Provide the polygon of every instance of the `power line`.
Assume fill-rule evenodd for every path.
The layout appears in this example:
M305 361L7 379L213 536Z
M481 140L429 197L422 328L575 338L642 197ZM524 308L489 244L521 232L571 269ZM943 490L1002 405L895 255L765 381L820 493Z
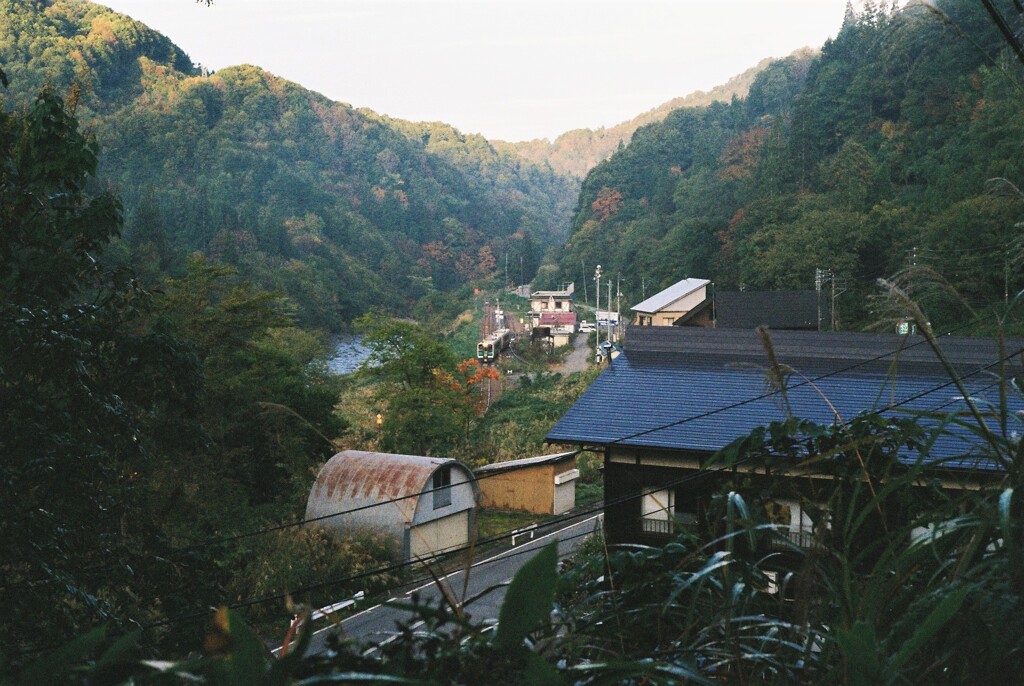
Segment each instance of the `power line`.
M438 491L449 490L453 485L436 487L359 506L321 516L284 523L234 535L192 543L175 549L163 558L167 560L177 560L197 549L210 548L284 530L318 522L400 502L406 500L429 495ZM10 584L0 585L0 591L23 586L40 585L50 583L55 583L59 580L47 578ZM479 482L489 478L505 475L509 472L528 468L534 465L522 465L474 478L474 482ZM107 571L117 567L117 563L106 563L106 564L79 571L78 574L89 574Z
M398 563L348 576L301 587L292 591L255 598L251 598L228 605L228 609L241 609L270 602L280 601L292 596L350 583L357 580L390 572L433 561L443 557L473 550L478 546L504 540L518 534L519 530L514 530L458 548L437 553L430 556ZM748 461L741 460L713 469L703 469L660 484L649 489L623 496L582 511L547 520L539 525L545 527L557 525L572 519L603 511L610 507L637 500L667 488L672 488L730 470ZM950 381L932 387L894 403L890 403L874 412L879 413L895 409L955 383ZM195 619L208 617L209 613L204 611L161 621L144 627L150 629L184 623ZM967 379L1005 361L1001 359L966 374L962 377ZM508 555L498 556L488 562L492 562L529 551L524 545L524 550ZM957 400L948 400L929 411L937 411L948 406ZM581 534L564 540L569 540L587 534ZM683 420L690 421L699 417ZM984 391L996 384L991 384Z
M228 606L232 610L284 599L290 595L309 592L343 584L359 579L386 573L418 564L433 561L439 558L472 550L477 546L505 540L518 533L517 529L461 547L434 554L428 557L403 562L341 578L302 587L290 592L243 600ZM662 483L656 487L603 502L600 506L544 521L540 526L553 526L575 518L602 511L609 507L636 500L666 488L672 488L700 478L705 478L733 468L746 461L740 461L716 469L704 470ZM890 403L874 411L874 415L893 410L954 384L952 380L929 388L896 402ZM1015 353L965 374L961 378L968 378L984 372L1012 357ZM204 612L172 620L165 620L145 628L153 628L189 620L199 616L205 617L208 613ZM695 420L717 411L725 411L728 407L682 420L676 424ZM945 402L929 410L935 412L954 403L956 399ZM987 390L997 384L991 384L981 390ZM809 380L798 385L804 385L813 381ZM776 391L765 396L780 393ZM614 443L626 439L618 439Z
M454 554L471 550L476 546L504 540L517 532L512 531L459 548L435 554L426 558L398 563L362 572L342 578L305 586L288 593L282 593L260 598L250 598L227 606L236 609L281 600L293 593L305 593L328 588L371 576L375 576ZM438 489L423 491L328 515L271 527L186 547L181 552L243 539L322 520L423 495ZM607 445L619 444L627 440L733 409L781 393L777 390L703 413L615 439ZM898 349L801 382L787 388L797 388L891 356L901 351L928 342L922 340ZM649 493L641 491L603 504L599 507L544 522L543 526L551 526L575 517L603 510L607 507L643 497ZM705 470L659 485L655 490L673 487L694 479L703 478L735 466L731 465L717 470ZM178 624L208 616L208 609L200 612L168 619L143 627L149 629ZM952 380L874 411L878 413L894 409L923 396L954 384ZM984 366L964 376L965 379L990 368L1021 352L1016 351L1003 359Z
M431 562L444 557L470 551L479 546L501 541L519 533L518 529L471 543L467 545L411 560L400 562L351 575L301 587L292 591L255 598L251 598L227 605L228 609L239 609L269 602L283 600L290 596L328 588L349 583L353 581L394 571L417 565ZM642 497L648 493L639 493L621 497L585 510L547 520L540 525L545 527L557 525L576 518L603 511L609 504L615 505ZM179 624L209 616L208 609L203 611L164 620L147 625L143 629L150 629ZM666 485L674 486L732 469L731 465L711 470L707 470L684 476ZM658 488L665 488L664 484Z
M283 600L292 595L322 590L361 579L403 569L415 565L426 563L455 554L472 551L478 546L507 539L517 534L517 529L487 539L475 541L468 545L412 560L364 571L360 573L301 587L292 591L261 597L254 597L228 605L229 609L241 609L270 602ZM540 526L553 526L571 519L602 511L609 507L635 500L655 492L721 473L746 462L743 460L711 470L704 469L661 484L649 490L627 495L585 510L545 521ZM142 629L152 629L181 624L209 616L209 609L168 619L146 625ZM897 402L889 404L873 412L878 413L897 408L919 398L956 383L950 381L930 388ZM1012 357L1016 352L1002 359L981 367L963 376L967 378L991 368ZM523 551L493 558L490 562L527 552L525 546ZM710 413L681 420L671 425L676 425L697 419ZM950 400L936 407L931 412L946 407L956 401ZM43 648L22 652L26 654L47 650ZM724 411L731 408L725 407L715 411ZM811 379L800 384L811 383ZM996 384L990 384L985 390Z
M646 435L737 408L780 394L782 390L771 390L757 396L740 401L702 413L659 426L634 433L611 441L607 445L614 445ZM897 350L885 353L809 379L805 379L795 384L786 386L787 391L809 385L813 385L817 382L885 359L928 342L925 337L920 340L905 346L900 346ZM977 320L949 330L945 335L974 324ZM1017 350L1005 359L1008 359L1022 351ZM939 387L945 387L955 382L951 381ZM1007 360L998 360L995 364Z
M166 559L177 560L192 550L217 546L338 517L377 507L385 506L409 499L427 495L436 491L450 488L450 486L442 486L384 500L313 518L299 520L225 537L194 543L177 549ZM780 394L781 390L772 390L756 396L705 412L621 437L610 442L606 445L617 445L629 440L735 409ZM885 359L901 352L928 343L927 338L865 360L858 361L843 368L801 381L785 389L789 390L815 384L819 381ZM54 579L43 579L12 585L0 586L5 589L34 584L55 583ZM116 565L111 563L78 573L93 573L113 569ZM980 318L946 331L946 335L975 324ZM477 482L510 471L510 469L476 478ZM946 387L954 382L949 382L940 387Z

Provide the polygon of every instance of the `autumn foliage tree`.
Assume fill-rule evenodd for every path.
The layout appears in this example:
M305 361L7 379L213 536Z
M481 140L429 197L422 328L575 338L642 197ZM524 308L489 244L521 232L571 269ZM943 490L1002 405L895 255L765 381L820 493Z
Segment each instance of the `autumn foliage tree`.
M598 193L597 197L591 204L591 209L599 222L604 222L616 215L621 208L623 203L623 197L621 192L612 188L604 187Z
M453 452L462 447L475 419L483 414L487 406L481 402L480 385L499 378L494 368L481 366L476 360L458 361L450 349L416 323L367 315L357 320L357 326L365 332L364 344L372 350L364 371L378 381L377 399L382 409L381 444L387 451L431 455Z

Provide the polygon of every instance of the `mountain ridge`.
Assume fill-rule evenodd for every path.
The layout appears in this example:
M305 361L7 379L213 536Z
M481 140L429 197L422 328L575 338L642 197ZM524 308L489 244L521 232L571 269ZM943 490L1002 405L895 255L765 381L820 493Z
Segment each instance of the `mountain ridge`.
M513 142L501 140L491 140L496 147L515 151L526 159L536 163L549 163L554 170L581 179L595 166L609 157L621 144L625 145L629 143L634 132L642 126L663 120L671 112L678 109L705 106L715 102L729 102L735 97L744 98L757 75L774 62L784 58L766 57L752 67L707 91L699 90L667 101L628 120L608 127L572 129L561 134L552 141L544 138ZM789 57L808 58L819 52L807 46L790 53Z
M205 73L166 37L125 16L91 3L65 0L29 3L0 1L0 57L11 85L3 94L4 107L18 107L45 87L69 94L82 121L101 142L101 176L118 187L128 213L123 250L110 256L140 267L153 279L180 272L187 254L197 249L235 267L263 287L286 291L306 324L336 328L372 306L402 312L423 299L445 301L448 294L473 281L492 277L497 255L525 264L524 276L531 277L546 246L563 241L579 184L447 125L405 123L334 101L255 66L236 66Z

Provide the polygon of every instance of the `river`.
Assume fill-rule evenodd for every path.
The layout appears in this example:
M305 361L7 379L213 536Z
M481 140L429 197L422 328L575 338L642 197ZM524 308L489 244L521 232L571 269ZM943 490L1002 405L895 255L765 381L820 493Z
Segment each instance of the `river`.
M333 354L328 360L328 367L334 374L343 375L353 372L370 356L371 350L362 344L363 336L349 335L335 338Z

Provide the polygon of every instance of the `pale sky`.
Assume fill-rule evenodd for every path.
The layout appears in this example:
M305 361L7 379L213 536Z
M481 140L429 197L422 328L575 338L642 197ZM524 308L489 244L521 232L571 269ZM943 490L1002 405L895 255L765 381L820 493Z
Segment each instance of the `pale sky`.
M840 28L847 0L216 0L211 8L190 0L107 0L102 3L167 35L196 62L212 69L251 63L334 99L402 119L446 122L467 133L480 133L490 139L520 140L555 137L566 130L616 125L675 97L716 86L767 57L782 57L803 46L819 47Z

